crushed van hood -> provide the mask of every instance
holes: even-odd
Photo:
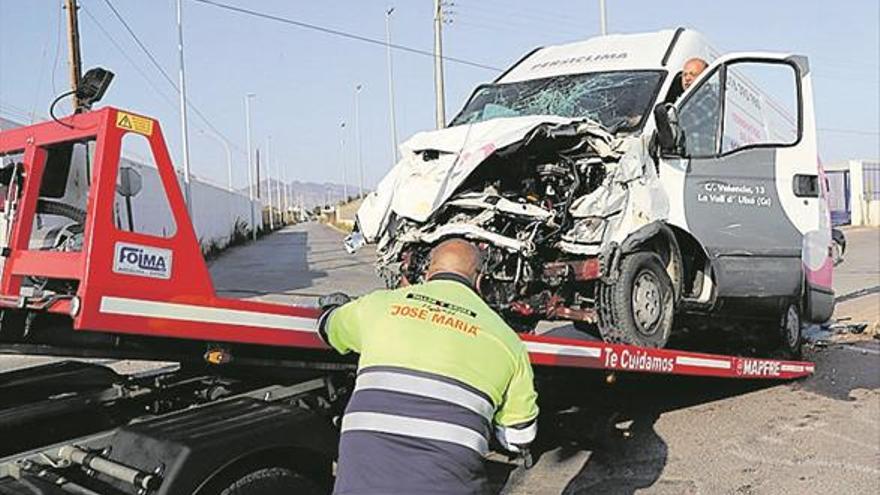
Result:
[[[474,124],[458,126],[432,131],[420,132],[399,146],[401,159],[380,183],[375,191],[366,197],[357,215],[361,232],[369,242],[374,242],[380,234],[390,212],[417,222],[424,222],[446,201],[461,184],[481,163],[495,151],[522,140],[530,131],[543,124],[567,124],[574,120],[552,116],[527,116],[529,117],[500,118]]]

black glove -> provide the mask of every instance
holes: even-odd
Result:
[[[317,323],[318,335],[324,343],[329,345],[329,341],[326,327],[330,316],[333,310],[351,301],[353,299],[346,294],[341,292],[335,292],[330,294],[318,297],[318,303],[321,313]]]
[[[343,305],[351,301],[353,298],[342,292],[335,292],[324,296],[320,296],[318,300],[318,304],[323,313],[329,310]]]

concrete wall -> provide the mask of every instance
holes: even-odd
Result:
[[[243,224],[247,229],[251,228],[252,217],[260,227],[262,205],[257,199],[253,204],[253,218],[248,196],[198,179],[191,179],[192,199],[192,222],[203,249],[212,244],[218,248],[225,247],[231,239],[236,223]],[[171,236],[176,230],[170,209],[164,196],[164,191],[156,168],[129,159],[123,158],[121,166],[134,168],[141,175],[142,187],[139,193],[131,199],[131,211],[135,231],[152,235]],[[122,228],[128,229],[128,212],[125,198],[117,194],[116,205]],[[177,177],[182,191],[183,189],[182,177]]]

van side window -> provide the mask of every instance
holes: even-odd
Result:
[[[721,114],[720,109],[720,71],[716,71],[713,75],[702,83],[680,108],[679,121],[684,135],[686,156],[694,157],[715,156]]]
[[[721,153],[726,153],[745,147],[758,145],[765,146],[784,146],[794,144],[798,138],[799,130],[797,74],[792,66],[784,63],[773,63],[753,61],[732,62],[727,68],[725,88],[723,130],[721,145]]]

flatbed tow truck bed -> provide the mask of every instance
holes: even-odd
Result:
[[[109,107],[50,122],[0,132],[0,154],[9,178],[0,227],[0,311],[0,352],[171,360],[182,362],[180,367],[124,377],[101,365],[63,362],[0,374],[0,493],[161,494],[258,494],[262,483],[280,483],[290,491],[322,493],[328,491],[338,435],[336,425],[353,382],[354,361],[331,352],[316,335],[317,309],[219,297],[213,287],[157,121],[132,113]],[[700,376],[737,379],[797,379],[814,373],[813,363],[621,345],[542,334],[521,335],[537,371],[587,369],[609,372]],[[148,140],[177,230],[171,237],[149,235],[122,228],[116,201],[122,137],[137,133]],[[78,225],[69,229],[78,241],[64,249],[33,249],[31,239],[37,213],[46,214],[47,193],[61,161],[68,161],[65,171],[73,168],[71,147],[86,145],[85,169],[90,176],[86,205],[79,211],[54,207],[48,213],[66,215]]]

